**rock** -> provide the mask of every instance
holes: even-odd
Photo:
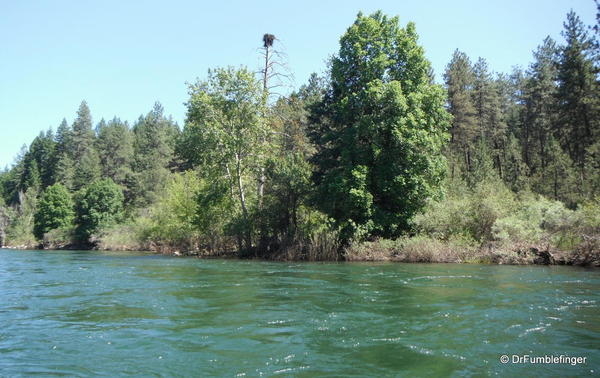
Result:
[[[543,250],[541,251],[536,248],[531,248],[530,251],[534,256],[533,260],[534,264],[544,265],[548,265],[555,264],[555,260],[551,253],[547,250]]]

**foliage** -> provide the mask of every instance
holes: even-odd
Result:
[[[526,194],[519,202],[518,210],[507,216],[496,220],[493,226],[493,239],[503,241],[516,241],[539,242],[543,240],[547,232],[551,232],[559,229],[568,224],[573,216],[574,212],[566,208],[563,203],[547,199],[538,195]]]
[[[93,182],[78,194],[76,201],[76,223],[77,227],[76,232],[80,241],[84,242],[88,242],[92,236],[103,227],[108,226],[121,220],[122,216],[124,196],[121,188],[110,179],[108,178],[99,180]]]
[[[343,228],[343,238],[347,240],[371,235],[393,237],[408,229],[410,219],[424,204],[426,199],[436,194],[445,170],[441,149],[447,137],[446,131],[450,118],[444,107],[445,97],[443,89],[432,83],[429,74],[430,66],[418,44],[414,25],[410,22],[405,29],[398,26],[398,18],[389,18],[378,12],[370,16],[359,15],[354,23],[341,38],[339,54],[331,61],[331,83],[320,110],[323,124],[319,133],[313,133],[315,144],[320,147],[313,159],[317,167],[317,188],[320,208],[336,220]]]
[[[421,232],[446,241],[453,236],[465,238],[482,242],[491,240],[493,235],[493,227],[496,221],[512,213],[517,207],[514,194],[498,180],[493,180],[488,182],[483,182],[472,189],[467,189],[463,184],[455,181],[449,184],[455,188],[441,201],[430,201],[424,211],[415,218],[415,228]]]
[[[37,210],[34,217],[34,235],[41,240],[44,234],[53,229],[70,226],[74,218],[74,206],[69,191],[61,184],[56,184],[47,188],[43,193],[38,203]]]
[[[5,231],[8,245],[34,246],[41,237],[45,246],[64,247],[75,240],[104,248],[220,253],[237,249],[240,256],[316,260],[341,258],[346,247],[346,259],[381,258],[406,261],[467,261],[473,248],[480,247],[481,261],[525,262],[541,258],[530,251],[551,248],[573,251],[583,257],[561,262],[594,261],[600,242],[600,113],[600,46],[598,25],[588,29],[574,12],[568,13],[561,42],[546,37],[534,53],[530,66],[507,73],[492,72],[484,58],[473,59],[456,49],[443,75],[445,88],[437,86],[412,22],[401,28],[397,19],[377,12],[369,16],[360,14],[341,38],[339,52],[330,61],[325,78],[312,74],[306,85],[284,97],[270,91],[279,73],[274,70],[276,52],[266,47],[262,79],[247,68],[222,68],[209,71],[207,78],[189,86],[186,123],[183,132],[158,102],[131,126],[117,118],[99,122],[94,130],[91,112],[85,101],[81,103],[71,125],[64,118],[55,131],[43,131],[21,150],[10,169],[0,171],[0,239]],[[71,211],[70,197],[75,198],[76,216]]]
[[[151,224],[147,234],[148,239],[156,244],[161,244],[174,249],[188,251],[198,249],[200,242],[200,233],[194,223],[195,218],[198,211],[197,197],[202,184],[196,172],[192,171],[188,171],[182,174],[177,174],[172,176],[159,200],[150,210],[150,216]]]
[[[156,201],[156,193],[163,188],[175,159],[174,154],[175,145],[179,134],[179,129],[173,120],[164,116],[164,110],[161,104],[157,102],[149,113],[145,116],[140,118],[133,128],[134,138],[133,144],[134,154],[133,164],[134,172],[129,187],[128,202],[132,202],[137,206],[144,206]],[[124,147],[124,154],[128,147]]]
[[[264,92],[253,73],[244,68],[238,69],[228,68],[209,71],[208,80],[190,86],[190,99],[187,104],[188,108],[187,120],[183,133],[179,151],[194,166],[200,166],[208,180],[220,182],[216,185],[220,188],[227,186],[232,199],[237,202],[241,218],[235,221],[238,237],[244,244],[244,248],[248,250],[252,248],[252,240],[249,219],[252,205],[249,187],[257,183],[256,171],[264,166],[264,159],[267,151],[265,141],[270,133],[264,118]]]
[[[73,189],[79,190],[100,177],[100,161],[94,143],[95,134],[92,128],[92,122],[90,110],[84,100],[81,104],[77,113],[77,117],[74,121],[70,137],[69,152],[69,156],[74,163]]]
[[[15,246],[21,246],[32,247],[37,245],[36,239],[33,233],[34,220],[37,204],[37,192],[34,190],[28,190],[26,193],[19,192],[18,197],[18,204],[10,214],[11,221],[9,226],[6,231],[6,236],[7,242],[4,244]]]
[[[116,183],[123,186],[127,183],[127,179],[133,174],[132,167],[134,155],[133,144],[133,134],[126,123],[115,117],[115,118],[107,123],[101,123],[97,128],[97,135],[96,145],[99,155],[102,171],[102,176],[112,179]]]

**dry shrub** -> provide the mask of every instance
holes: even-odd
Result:
[[[392,257],[393,261],[412,262],[443,263],[451,263],[470,262],[477,258],[477,250],[475,246],[463,240],[455,239],[444,241],[425,236],[416,236],[411,238],[401,239],[402,247],[399,253]]]

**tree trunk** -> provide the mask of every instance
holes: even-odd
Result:
[[[249,217],[247,208],[246,203],[245,194],[242,181],[241,168],[241,161],[240,157],[237,152],[235,156],[236,160],[236,169],[237,181],[238,193],[243,214],[245,226],[244,234],[245,244],[246,249],[250,250],[251,246],[251,235],[248,226]]]
[[[270,49],[269,45],[265,44],[265,62],[263,74],[263,84],[264,106],[267,107],[268,97],[268,73],[269,69]],[[259,210],[262,210],[263,205],[264,187],[266,179],[264,167],[260,167],[260,170],[258,186],[258,204]],[[263,145],[266,141],[263,138]],[[264,118],[266,119],[266,115]]]

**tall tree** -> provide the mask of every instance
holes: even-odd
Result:
[[[354,23],[341,38],[339,53],[331,61],[331,86],[323,102],[323,113],[327,119],[323,134],[314,142],[321,147],[313,159],[317,166],[316,178],[319,192],[319,206],[343,228],[343,238],[374,236],[395,237],[407,230],[412,216],[421,209],[427,199],[436,193],[446,168],[441,150],[446,140],[450,117],[444,106],[446,99],[443,89],[430,81],[430,65],[418,43],[414,24],[410,23],[404,28],[400,27],[397,17],[389,18],[379,11],[369,16],[359,13]]]
[[[478,122],[479,136],[483,143],[487,145],[492,158],[494,167],[498,170],[499,175],[502,177],[502,158],[507,137],[506,134],[506,124],[502,112],[502,103],[497,82],[493,80],[492,75],[489,71],[487,62],[483,58],[479,58],[473,68],[474,75],[473,96],[476,113],[476,117]]]
[[[190,99],[187,104],[188,109],[187,118],[180,149],[186,159],[196,166],[201,166],[202,171],[219,187],[228,187],[230,195],[238,204],[242,223],[238,233],[240,248],[251,249],[252,241],[249,223],[251,212],[255,204],[248,189],[249,184],[254,187],[258,180],[257,173],[260,167],[264,166],[262,159],[265,155],[263,140],[267,137],[269,130],[263,118],[264,113],[263,88],[252,72],[244,68],[240,69],[227,68],[210,71],[208,80],[190,86]]]
[[[55,138],[56,146],[53,162],[54,182],[60,183],[70,190],[73,188],[73,181],[75,173],[75,169],[73,160],[70,149],[72,145],[72,131],[67,122],[64,118],[57,130]]]
[[[78,110],[77,115],[72,128],[70,154],[75,166],[73,182],[73,187],[76,191],[100,177],[100,163],[97,152],[95,148],[95,135],[92,126],[92,120],[89,108],[86,102],[82,101]]]
[[[578,168],[580,182],[585,181],[585,170],[586,152],[589,147],[597,141],[600,136],[600,92],[592,55],[592,41],[585,26],[577,15],[571,11],[567,16],[567,20],[564,24],[563,35],[567,43],[561,50],[557,76],[559,84],[557,96],[559,104],[559,117],[556,132],[560,142]]]
[[[107,123],[102,123],[98,125],[97,130],[98,136],[96,144],[99,155],[102,171],[102,176],[110,178],[116,183],[125,187],[128,178],[132,176],[133,150],[133,134],[126,123],[116,117]]]
[[[54,178],[54,168],[53,163],[55,152],[56,144],[54,140],[54,135],[51,129],[46,132],[41,132],[34,140],[30,146],[29,153],[32,159],[36,161],[39,170],[41,187],[45,188],[53,184]]]
[[[451,162],[451,172],[453,176],[457,167],[455,167],[457,161],[463,161],[464,170],[468,172],[472,170],[472,162],[473,146],[477,136],[477,116],[472,96],[474,80],[474,75],[472,66],[468,57],[465,53],[455,50],[451,60],[446,69],[444,76],[446,86],[448,93],[448,97],[449,111],[453,117],[450,130],[451,138],[450,148]]]
[[[534,61],[527,72],[528,76],[525,84],[523,96],[524,104],[524,116],[521,139],[522,143],[524,160],[534,175],[541,170],[545,170],[549,163],[548,141],[557,122],[557,114],[558,104],[556,100],[557,86],[557,69],[558,49],[555,42],[550,37],[546,37],[542,45],[540,45],[534,53]]]
[[[135,175],[131,190],[132,200],[139,205],[145,205],[155,201],[156,192],[163,188],[170,170],[174,168],[175,146],[179,133],[179,128],[173,120],[164,116],[164,110],[161,104],[156,102],[152,110],[145,116],[141,116],[133,127],[134,137],[133,147],[134,151],[134,157],[133,166]]]

